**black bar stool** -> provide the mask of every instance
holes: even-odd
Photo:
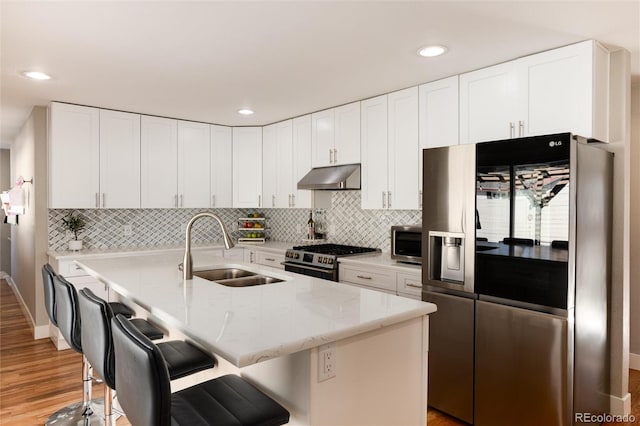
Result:
[[[83,384],[83,397],[81,402],[72,404],[57,411],[48,418],[46,425],[73,425],[89,423],[94,424],[102,424],[104,419],[103,410],[103,404],[101,399],[92,400],[92,367],[83,352],[81,334],[81,324],[77,293],[75,287],[60,275],[55,274],[49,264],[43,267],[43,279],[45,290],[45,302],[50,318],[54,320],[65,340],[74,351],[83,354],[82,378]],[[151,337],[163,335],[162,331],[149,324]],[[113,304],[108,306],[124,307],[132,313],[130,309],[121,303]],[[142,324],[146,320],[136,319],[136,324]]]
[[[115,421],[111,404],[113,396],[113,391],[116,387],[111,320],[114,315],[109,304],[97,296],[88,288],[79,290],[79,307],[82,320],[82,335],[83,349],[85,356],[96,372],[104,381],[105,387],[104,402],[105,425],[113,425]],[[165,357],[170,359],[171,363],[167,365],[170,379],[176,379],[215,366],[215,359],[187,342],[181,341],[171,341],[156,344]],[[140,332],[142,331],[130,320],[131,324]]]
[[[154,343],[143,335],[121,314],[112,319],[115,361],[115,374],[120,404],[132,425],[151,425],[158,426],[181,425],[207,425],[228,426],[253,425],[276,426],[289,422],[289,412],[278,403],[238,376],[228,375],[204,382],[178,392],[171,394],[169,374],[162,352]]]

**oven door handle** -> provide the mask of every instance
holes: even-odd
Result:
[[[324,269],[295,263],[291,262],[281,262],[281,265],[285,266],[299,267],[297,268],[307,269],[315,271],[327,273],[331,273],[332,269]]]

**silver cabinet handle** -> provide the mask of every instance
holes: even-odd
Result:
[[[418,288],[422,289],[422,285],[420,284],[415,284],[407,282],[406,284],[405,282],[406,287]]]
[[[422,190],[419,190],[419,202],[418,204],[420,209],[422,209],[423,205],[422,196]]]
[[[261,195],[258,195],[258,207],[261,207]]]
[[[520,120],[519,123],[519,136],[522,137],[524,136],[524,121]]]
[[[106,208],[106,193],[102,193],[102,207],[105,208]]]
[[[334,160],[333,159],[333,151],[335,150],[331,149],[330,150],[330,154],[329,163],[332,164],[333,164]]]
[[[176,209],[178,206],[178,196],[176,193],[174,196],[174,205]]]
[[[290,194],[288,194],[288,207],[292,207],[292,195]]]
[[[386,208],[386,195],[384,190],[382,193],[382,207],[383,209]]]
[[[389,192],[391,191],[387,192],[387,200],[388,198],[387,204],[388,208],[391,208],[392,207],[391,200],[391,192]]]
[[[273,258],[265,258],[266,261],[275,262],[275,259]]]
[[[99,193],[95,193],[95,207],[98,208],[99,208]]]
[[[509,130],[510,138],[514,138],[515,130],[515,124],[513,122],[509,122]]]
[[[292,194],[291,197],[291,207],[295,207],[295,194]]]
[[[275,207],[275,195],[272,195],[272,207]]]
[[[334,150],[334,164],[337,164],[338,160],[337,159],[337,152],[338,152],[337,148],[335,149]]]
[[[369,276],[357,275],[357,278],[368,280],[370,280],[373,278]]]
[[[254,263],[254,257],[255,253],[254,252],[250,252],[250,263]]]
[[[180,194],[180,207],[184,207],[183,196],[183,194]]]

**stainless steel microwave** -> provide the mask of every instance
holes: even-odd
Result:
[[[418,264],[422,263],[422,224],[417,224],[415,225],[397,225],[391,227],[391,258],[398,261]]]

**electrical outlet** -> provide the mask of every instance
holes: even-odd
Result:
[[[133,234],[132,225],[130,224],[128,224],[123,226],[123,233],[125,237],[134,235]]]
[[[330,343],[318,347],[318,382],[321,382],[327,380],[336,376],[336,352],[335,343]]]

